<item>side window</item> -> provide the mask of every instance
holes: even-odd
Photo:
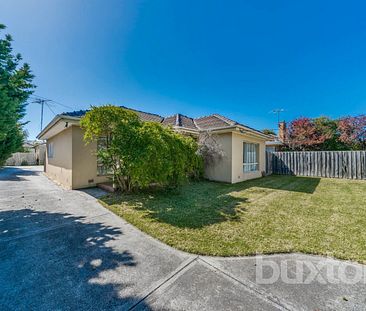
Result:
[[[251,172],[258,171],[259,169],[259,144],[249,143],[245,143],[244,141],[243,146],[243,171],[246,172]]]
[[[54,156],[54,146],[53,142],[49,142],[47,145],[47,154],[48,158],[53,158]]]

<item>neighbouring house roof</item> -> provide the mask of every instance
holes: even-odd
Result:
[[[239,127],[241,131],[250,132],[263,137],[268,139],[268,135],[266,135],[260,131],[239,123],[221,115],[217,114],[196,118],[192,118],[178,113],[174,115],[166,117],[163,117],[157,114],[149,113],[133,109],[123,106],[120,107],[136,112],[142,121],[148,121],[157,122],[165,125],[169,125],[177,129],[190,132],[197,132],[211,130],[221,130]],[[40,138],[46,133],[48,129],[54,125],[58,120],[70,118],[74,120],[79,119],[86,114],[89,110],[77,110],[79,111],[66,112],[56,116],[37,137]]]
[[[267,141],[265,142],[266,146],[280,146],[284,145],[281,141],[277,140],[270,140],[272,141]]]
[[[23,144],[23,148],[34,148],[43,144],[45,144],[45,142],[44,141],[36,140],[26,140]]]
[[[269,139],[265,142],[266,146],[283,146],[284,144],[277,135],[276,135],[271,134],[267,135]]]

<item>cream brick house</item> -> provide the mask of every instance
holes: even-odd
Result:
[[[174,130],[187,134],[198,137],[201,132],[208,131],[215,135],[215,139],[223,150],[223,156],[213,164],[205,166],[205,177],[211,180],[230,183],[234,183],[249,179],[261,177],[265,170],[265,141],[268,140],[268,136],[259,131],[231,120],[221,115],[215,114],[199,118],[192,118],[179,114],[167,117],[163,117],[156,114],[133,110],[138,114],[141,120],[157,122],[167,126],[172,126]],[[93,143],[86,145],[83,139],[83,131],[80,127],[79,122],[81,118],[87,111],[76,111],[57,115],[36,138],[47,141],[45,172],[47,176],[69,189],[74,189],[90,187],[109,180],[108,176],[101,169],[96,156],[97,144]]]

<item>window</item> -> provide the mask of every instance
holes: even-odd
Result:
[[[249,172],[258,171],[259,169],[259,144],[249,143],[244,143],[243,146],[243,171],[245,172]]]
[[[47,157],[49,158],[53,158],[54,154],[54,144],[51,142],[50,141],[47,145]]]
[[[97,175],[101,176],[110,175],[113,173],[111,169],[110,169],[103,163],[102,159],[98,156],[97,157]],[[97,141],[97,151],[100,151],[106,148],[108,143],[107,141],[107,137],[103,136],[101,137],[99,137]]]

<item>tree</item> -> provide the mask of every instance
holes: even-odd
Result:
[[[130,191],[137,188],[144,188],[154,183],[164,186],[177,186],[189,177],[199,176],[202,165],[201,159],[197,153],[198,145],[192,138],[181,135],[169,128],[153,122],[142,122],[135,112],[119,107],[109,105],[100,107],[94,107],[81,119],[81,127],[85,130],[84,139],[87,143],[95,141],[102,141],[97,151],[97,155],[104,165],[112,170],[114,178],[120,189],[124,191]]]
[[[322,145],[326,140],[330,138],[329,133],[321,132],[312,119],[302,117],[294,120],[290,124],[288,130],[288,144],[291,149],[296,150],[320,150]]]
[[[339,140],[353,150],[366,149],[366,115],[359,115],[361,116],[349,117],[345,117],[340,119],[338,123],[338,128],[340,135]]]
[[[320,150],[330,150],[328,151],[337,150],[346,150],[349,148],[339,139],[340,135],[338,129],[338,120],[334,120],[327,117],[323,116],[313,119],[313,121],[317,132],[324,136],[325,138],[324,142],[316,147]]]
[[[276,135],[275,131],[271,129],[263,129],[262,132],[263,133],[267,135]]]
[[[0,39],[0,122],[0,165],[3,165],[6,159],[10,157],[12,153],[21,150],[24,138],[24,132],[23,127],[25,123],[20,122],[25,115],[26,102],[34,87],[32,83],[33,76],[30,69],[29,65],[25,63],[20,65],[22,58],[20,54],[13,55],[13,50],[11,44],[13,38],[9,35],[5,35],[4,39]],[[4,25],[0,24],[0,31],[5,29]]]
[[[290,124],[288,132],[288,148],[295,150],[355,150],[366,149],[366,115],[359,115],[361,116],[349,117],[344,117],[338,120],[334,120],[327,117],[320,117],[312,119],[306,118],[300,118],[293,121]]]

